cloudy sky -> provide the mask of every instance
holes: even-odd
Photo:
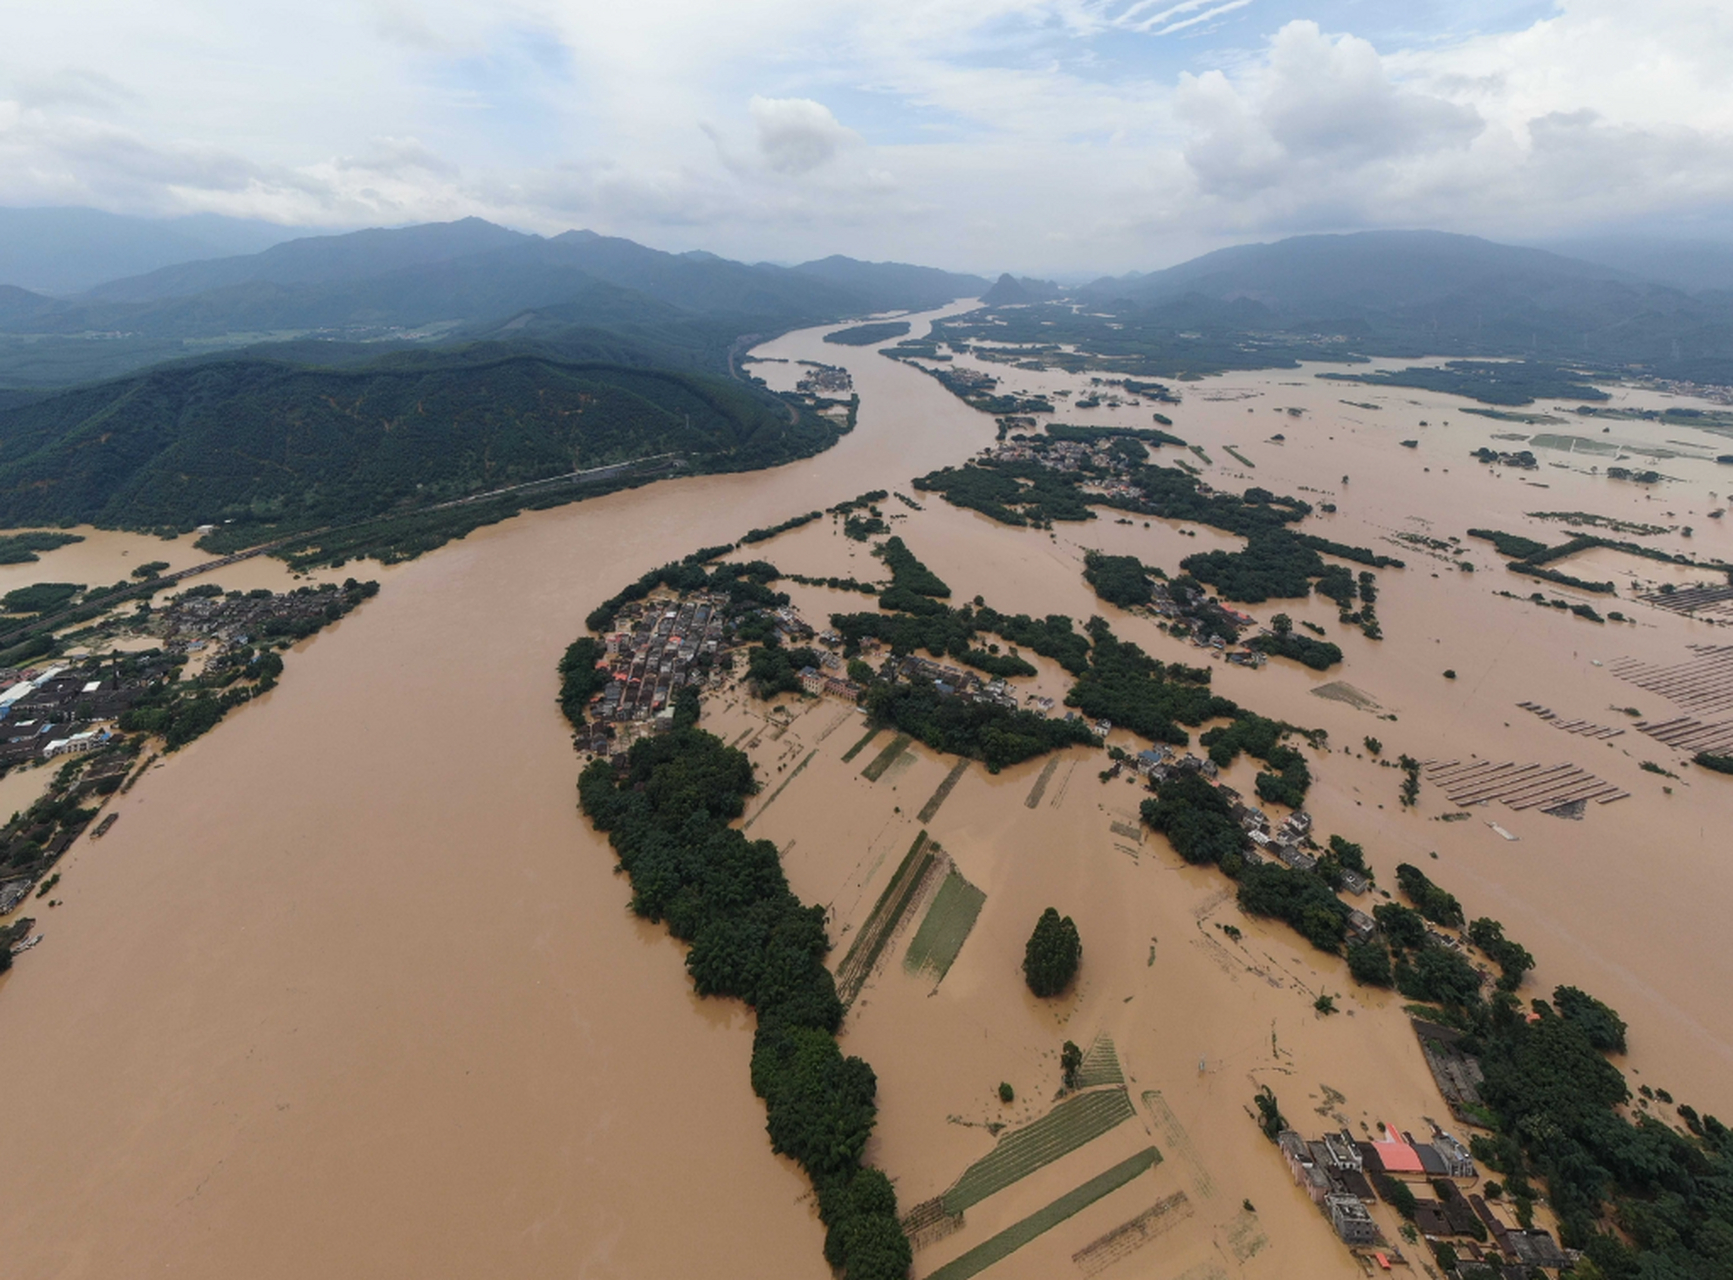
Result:
[[[0,54],[0,205],[89,205],[126,213],[214,212],[309,226],[346,227],[477,216],[544,233],[581,225],[665,247],[785,261],[836,252],[965,268],[1073,274],[1159,267],[1227,242],[1374,226],[1425,226],[1531,240],[1633,225],[1722,238],[1733,205],[1733,4],[1676,0],[1317,0],[572,0],[155,0],[59,0],[9,7]]]

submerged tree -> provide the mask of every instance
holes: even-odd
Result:
[[[1062,1081],[1065,1089],[1075,1089],[1078,1084],[1083,1055],[1081,1049],[1073,1042],[1068,1040],[1063,1043],[1061,1057]]]
[[[1061,917],[1055,908],[1049,907],[1043,912],[1027,944],[1023,968],[1028,986],[1035,995],[1045,998],[1059,994],[1069,985],[1077,969],[1081,953],[1080,939],[1075,925],[1070,917]]]

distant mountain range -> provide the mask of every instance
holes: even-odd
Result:
[[[254,253],[303,234],[302,229],[270,223],[204,214],[172,218],[133,217],[79,207],[0,208],[0,283],[48,294],[71,295],[121,277],[132,276],[188,261]]]
[[[701,252],[673,254],[583,230],[543,239],[472,218],[455,222],[296,239],[251,254],[176,264],[98,285],[75,297],[55,297],[0,284],[0,385],[49,385],[109,374],[209,347],[313,336],[340,340],[445,339],[516,334],[550,344],[573,339],[587,355],[604,334],[618,359],[641,343],[640,359],[721,370],[729,341],[743,333],[771,331],[887,310],[928,308],[987,289],[986,279],[920,267],[833,257],[791,268],[736,262]]]
[[[1332,334],[1361,354],[1527,355],[1621,366],[1639,364],[1657,373],[1706,381],[1733,382],[1733,295],[1709,291],[1695,294],[1618,269],[1537,249],[1498,244],[1480,238],[1429,231],[1383,231],[1302,237],[1223,249],[1162,271],[1095,281],[1074,295],[1093,307],[1113,310],[1155,329]]]
[[[546,238],[471,220],[289,240],[248,253],[165,263],[64,296],[0,284],[0,526],[76,520],[141,529],[234,519],[235,537],[425,508],[433,501],[607,461],[677,450],[702,469],[764,466],[825,447],[837,426],[743,381],[733,359],[756,335],[979,297],[998,314],[951,322],[1026,341],[1065,344],[1137,367],[1214,370],[1366,355],[1495,355],[1622,368],[1733,385],[1733,291],[1689,291],[1643,277],[1641,254],[1621,267],[1541,250],[1422,230],[1304,237],[1222,250],[1162,271],[1099,280],[1075,290],[1009,273],[995,280],[912,265],[831,257],[791,267],[664,251],[582,230]]]

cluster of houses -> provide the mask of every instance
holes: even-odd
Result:
[[[108,739],[108,733],[97,727],[97,722],[114,719],[134,703],[143,691],[136,686],[124,686],[117,675],[90,668],[51,667],[42,671],[14,672],[12,683],[0,691],[0,769],[39,759],[51,759],[94,749]]]
[[[859,684],[844,677],[817,667],[807,666],[799,674],[803,691],[811,696],[834,696],[853,702],[858,701],[864,691]]]
[[[611,676],[592,714],[598,722],[643,721],[671,711],[674,693],[712,665],[724,642],[724,596],[699,592],[684,600],[655,599],[623,606],[614,621],[631,623],[608,634],[604,643]]]
[[[1480,1194],[1465,1194],[1458,1183],[1474,1184],[1479,1174],[1468,1150],[1456,1137],[1435,1126],[1429,1140],[1421,1141],[1386,1126],[1378,1140],[1356,1140],[1346,1128],[1310,1141],[1292,1129],[1284,1129],[1276,1139],[1295,1181],[1329,1220],[1343,1242],[1356,1247],[1376,1247],[1385,1239],[1368,1207],[1376,1202],[1373,1182],[1381,1177],[1428,1186],[1436,1193],[1436,1198],[1415,1198],[1413,1217],[1416,1228],[1429,1239],[1452,1239],[1452,1246],[1474,1263],[1526,1280],[1533,1268],[1564,1269],[1576,1261],[1545,1230],[1513,1228],[1499,1219]],[[1488,1240],[1492,1248],[1483,1251],[1478,1241]]]
[[[223,595],[214,588],[193,588],[151,615],[142,629],[163,639],[166,648],[190,651],[209,644],[241,645],[272,637],[306,634],[342,612],[334,600],[336,589],[333,583],[320,587],[278,593],[262,588],[247,593],[235,592]]]
[[[1047,469],[1065,472],[1076,472],[1085,468],[1113,468],[1117,462],[1106,441],[1091,443],[1035,437],[1017,436],[982,451],[984,457],[996,462],[1032,462]],[[1134,486],[1123,485],[1126,495],[1140,500],[1146,495]]]
[[[797,381],[796,392],[816,396],[847,394],[853,391],[852,378],[848,371],[842,367],[804,362],[809,370]]]

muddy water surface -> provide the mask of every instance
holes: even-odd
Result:
[[[827,1274],[803,1176],[767,1151],[761,1106],[747,1084],[751,1029],[740,1009],[691,997],[678,947],[626,915],[626,887],[574,808],[576,763],[554,701],[556,659],[597,602],[654,564],[968,454],[992,429],[916,372],[799,334],[777,345],[862,369],[859,428],[827,455],[773,472],[667,483],[495,526],[396,572],[386,592],[296,654],[282,687],[155,771],[115,805],[121,821],[101,843],[81,843],[62,867],[64,906],[39,913],[46,942],[0,984],[0,1073],[18,1100],[0,1183],[0,1228],[10,1276],[659,1276],[710,1274],[811,1277]]]
[[[678,947],[625,915],[626,888],[572,806],[576,767],[553,701],[555,662],[591,607],[635,574],[687,551],[960,460],[992,439],[992,426],[917,371],[801,333],[768,345],[766,353],[850,365],[863,398],[859,428],[827,455],[769,473],[677,481],[510,521],[394,572],[385,592],[297,654],[281,688],[148,777],[118,804],[119,826],[70,856],[45,943],[0,986],[0,1072],[17,1098],[0,1185],[0,1232],[17,1275],[823,1275],[819,1230],[797,1170],[770,1155],[746,1076],[751,1029],[739,1009],[690,997]],[[1723,1114],[1729,1109],[1730,957],[1717,940],[1733,877],[1710,834],[1730,800],[1726,781],[1685,772],[1671,784],[1637,766],[1673,757],[1631,730],[1608,746],[1567,736],[1513,705],[1531,697],[1577,717],[1667,710],[1595,664],[1628,653],[1665,661],[1728,633],[1618,598],[1638,624],[1599,626],[1520,598],[1535,588],[1465,532],[1481,524],[1557,541],[1563,530],[1524,513],[1581,509],[1664,525],[1697,524],[1656,544],[1733,559],[1711,507],[1713,464],[1671,459],[1662,490],[1616,485],[1578,459],[1528,474],[1483,467],[1465,455],[1511,425],[1463,417],[1459,400],[1320,383],[1307,370],[1188,383],[1173,428],[1207,450],[1211,484],[1267,486],[1341,508],[1308,529],[1405,557],[1410,567],[1380,573],[1383,643],[1343,633],[1326,601],[1269,604],[1324,626],[1348,654],[1337,672],[1217,670],[1220,690],[1254,709],[1331,732],[1311,799],[1322,829],[1361,839],[1386,883],[1398,859],[1420,860],[1475,913],[1495,914],[1540,957],[1534,991],[1578,981],[1625,1012],[1642,1077]],[[1444,1114],[1394,998],[1354,991],[1337,963],[1239,915],[1215,874],[1183,868],[1157,839],[1135,836],[1136,788],[1097,781],[1101,755],[1073,750],[1051,772],[1038,760],[991,779],[975,766],[925,825],[988,901],[944,983],[903,973],[899,937],[850,1014],[844,1041],[878,1069],[883,1112],[869,1155],[892,1173],[906,1206],[938,1193],[992,1143],[983,1126],[1039,1115],[1057,1088],[1059,1042],[1117,1041],[1138,1118],[973,1210],[966,1230],[921,1252],[920,1275],[1150,1142],[1163,1164],[1000,1265],[995,1276],[1069,1274],[1071,1253],[1165,1197],[1186,1191],[1192,1214],[1123,1274],[1350,1274],[1356,1270],[1247,1118],[1251,1092],[1268,1083],[1303,1127],[1401,1125]],[[917,748],[873,784],[840,757],[861,735],[858,716],[836,703],[794,704],[787,730],[766,726],[764,707],[716,699],[706,723],[747,743],[769,786],[748,812],[752,834],[777,841],[801,896],[828,905],[841,956],[917,831],[920,811],[953,763]],[[965,599],[979,593],[1001,610],[1103,615],[1161,658],[1200,661],[1198,651],[1093,598],[1079,576],[1084,547],[1134,553],[1171,571],[1191,551],[1233,544],[1214,531],[1154,520],[1014,531],[916,494],[926,510],[885,504],[897,532]],[[1419,757],[1574,761],[1633,793],[1577,822],[1495,808],[1456,823],[1434,788],[1413,813],[1396,806],[1397,776],[1358,747],[1366,735]],[[1030,1000],[1016,968],[1033,916],[1051,903],[1079,920],[1087,959],[1078,991],[1058,1005]],[[823,520],[760,550],[791,572],[878,577],[878,564]],[[1376,713],[1311,696],[1329,679],[1347,679],[1377,700]],[[869,597],[791,586],[812,620]],[[1060,413],[1069,421],[1148,422],[1146,407]],[[1088,378],[1017,373],[1012,386],[1081,389]],[[1063,675],[1046,663],[1030,690],[1061,695]],[[1398,534],[1462,540],[1430,557]],[[1311,1002],[1328,990],[1345,1012],[1321,1018]],[[993,1090],[1004,1079],[1019,1099],[1003,1112]]]

